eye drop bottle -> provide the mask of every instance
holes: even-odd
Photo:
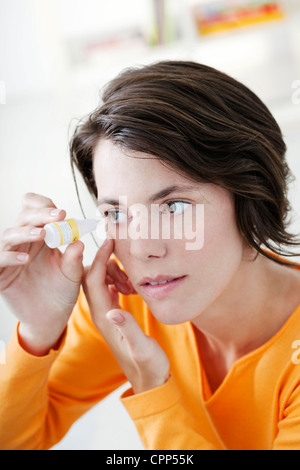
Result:
[[[46,235],[44,240],[48,247],[53,249],[61,246],[69,244],[80,239],[84,235],[93,231],[96,230],[97,226],[99,222],[94,219],[85,219],[81,220],[75,219],[67,219],[60,222],[52,223],[45,225],[44,228],[46,232]]]

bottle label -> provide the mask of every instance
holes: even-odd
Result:
[[[60,245],[63,245],[68,244],[79,239],[79,231],[78,227],[76,223],[73,219],[69,219],[58,223],[54,223],[58,230],[60,235]]]
[[[77,223],[72,219],[67,219],[66,221],[69,225],[71,229],[72,233],[72,242],[79,240],[79,229]]]

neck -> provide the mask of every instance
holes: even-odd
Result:
[[[236,359],[260,346],[277,332],[281,318],[277,313],[283,308],[284,300],[289,286],[283,282],[282,270],[285,269],[264,257],[260,255],[254,261],[244,260],[228,286],[214,302],[192,322],[200,332],[201,342],[212,350],[225,351],[228,356]]]

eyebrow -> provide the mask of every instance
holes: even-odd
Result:
[[[175,192],[191,191],[195,191],[196,189],[195,185],[172,185],[170,186],[165,188],[153,194],[148,200],[149,203],[153,203],[159,200],[163,199],[168,196]],[[115,199],[106,198],[102,198],[97,201],[97,205],[106,204],[117,206],[119,205],[119,200]]]

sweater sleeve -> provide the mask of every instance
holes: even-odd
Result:
[[[17,328],[7,348],[5,364],[0,364],[0,449],[7,450],[49,449],[62,438],[77,419],[95,404],[121,385],[127,380],[110,350],[91,320],[85,299],[80,296],[58,350],[53,350],[47,355],[43,357],[35,357],[23,350],[19,343]]]
[[[300,384],[293,388],[292,394],[291,392],[289,397],[286,401],[283,411],[281,413],[281,418],[278,424],[278,433],[274,441],[273,450],[300,450]]]
[[[218,450],[213,444],[209,442],[199,434],[198,427],[194,418],[185,407],[181,398],[180,391],[176,383],[175,378],[171,375],[169,379],[164,385],[140,394],[134,395],[131,388],[122,394],[121,400],[127,411],[134,423],[144,445],[147,450]]]

